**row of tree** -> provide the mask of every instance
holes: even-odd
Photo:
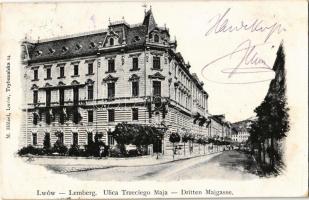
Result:
[[[48,134],[47,133],[44,137],[43,143],[43,147],[35,147],[31,145],[24,147],[18,151],[18,154],[21,155],[31,154],[34,155],[58,155],[79,156],[86,156],[84,157],[91,156],[98,157],[107,156],[108,154],[109,147],[101,140],[104,134],[100,133],[96,133],[93,142],[91,139],[87,145],[86,144],[84,149],[80,149],[79,145],[75,144],[71,145],[69,149],[66,145],[65,146],[62,139],[63,135],[62,136],[61,132],[56,132],[55,135],[58,138],[52,147],[51,143],[50,138]]]
[[[111,133],[113,138],[116,140],[122,154],[126,154],[125,144],[126,145],[132,144],[135,145],[140,150],[143,146],[147,146],[147,145],[160,143],[163,138],[164,132],[164,130],[156,128],[156,127],[148,125],[133,124],[129,124],[124,122],[122,123],[118,123],[115,128],[115,130]]]
[[[216,146],[225,145],[229,145],[230,143],[227,138],[224,139],[219,137],[219,136],[208,137],[201,135],[196,135],[188,133],[186,133],[181,136],[176,132],[170,134],[169,140],[173,145],[173,149],[175,149],[174,144],[175,143],[177,143],[181,141],[184,143],[184,155],[186,155],[186,143],[190,142],[189,143],[190,155],[192,152],[192,148],[193,143],[196,143],[204,146],[204,154],[205,152],[205,145],[209,144],[218,145]]]
[[[261,167],[266,172],[274,172],[283,165],[282,158],[282,149],[280,146],[282,139],[285,138],[289,129],[289,119],[286,94],[285,65],[285,57],[282,44],[281,44],[277,52],[277,57],[275,61],[273,69],[275,72],[275,78],[271,81],[269,89],[267,94],[263,101],[255,110],[257,120],[252,123],[250,130],[250,136],[248,142],[251,147],[252,152],[256,155],[257,159],[256,159]]]

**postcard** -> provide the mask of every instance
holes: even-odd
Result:
[[[78,2],[48,2],[2,3],[0,8],[1,113],[1,199],[179,199],[254,197],[308,197],[308,3],[304,1],[108,1]]]

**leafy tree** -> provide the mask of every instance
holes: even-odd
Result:
[[[175,152],[174,143],[180,142],[180,138],[181,139],[179,134],[175,132],[170,134],[169,140],[173,145],[173,158],[174,160],[174,155],[176,151]]]
[[[103,141],[101,140],[103,136],[103,134],[97,132],[94,137],[94,141],[90,142],[87,146],[86,144],[86,153],[89,155],[96,157],[100,157],[101,155],[100,153],[101,147],[104,147],[104,151],[106,151],[107,147]],[[108,153],[106,152],[105,152],[104,155]]]
[[[199,137],[197,140],[198,145],[199,143],[199,155],[200,153],[200,145],[204,144],[202,143],[204,142],[202,137]]]
[[[44,150],[47,154],[50,153],[51,148],[51,144],[50,137],[49,133],[46,133],[44,137],[43,144],[43,148]]]
[[[63,143],[61,143],[63,142],[58,139],[55,143],[53,147],[52,151],[55,152],[59,153],[61,155],[65,155],[67,153],[68,149]]]
[[[132,124],[122,123],[120,123],[116,125],[115,129],[112,133],[112,135],[115,139],[122,150],[121,150],[124,155],[126,154],[125,147],[125,145],[129,144],[133,144],[137,146],[138,150],[141,146],[146,146],[152,144],[157,144],[159,140],[162,140],[163,134],[163,132],[154,127],[146,125]]]
[[[249,143],[250,143],[252,151],[254,151],[254,149],[258,149],[258,157],[260,161],[265,162],[265,155],[267,152],[270,157],[271,162],[271,166],[274,170],[276,162],[280,163],[281,150],[275,147],[276,141],[283,139],[286,135],[289,130],[289,119],[286,94],[285,66],[285,57],[283,48],[282,43],[278,49],[276,59],[273,68],[275,72],[275,78],[271,81],[269,89],[267,94],[262,103],[255,110],[256,115],[258,120],[252,124],[250,131]],[[268,142],[270,139],[270,147],[265,147]],[[260,156],[263,151],[263,158]]]
[[[78,145],[77,144],[73,144],[73,146],[72,144],[68,151],[68,155],[71,156],[80,156],[80,150]]]
[[[189,141],[191,137],[190,134],[186,133],[182,136],[182,141],[184,144],[184,156],[186,153],[185,148],[186,150],[185,145],[188,141]]]

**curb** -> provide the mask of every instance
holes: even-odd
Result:
[[[65,174],[66,173],[70,173],[86,171],[96,170],[101,169],[105,169],[117,167],[137,167],[150,166],[154,166],[176,162],[180,161],[187,160],[194,158],[202,157],[211,155],[215,154],[219,154],[218,155],[222,153],[222,150],[221,152],[209,153],[209,154],[193,156],[192,157],[182,158],[175,160],[170,160],[162,162],[151,164],[133,165],[115,165],[103,166],[88,168],[84,168],[80,169],[72,170],[57,171],[57,173]],[[56,170],[50,169],[54,171]]]

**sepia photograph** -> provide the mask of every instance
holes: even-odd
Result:
[[[101,1],[103,2],[9,3],[1,3],[1,80],[3,117],[1,121],[3,132],[1,143],[2,199],[88,198],[93,199],[160,198],[265,197],[308,197],[308,6],[306,1],[239,2],[189,1],[139,1],[125,2]],[[14,188],[12,180],[6,180],[10,176],[19,181]]]

